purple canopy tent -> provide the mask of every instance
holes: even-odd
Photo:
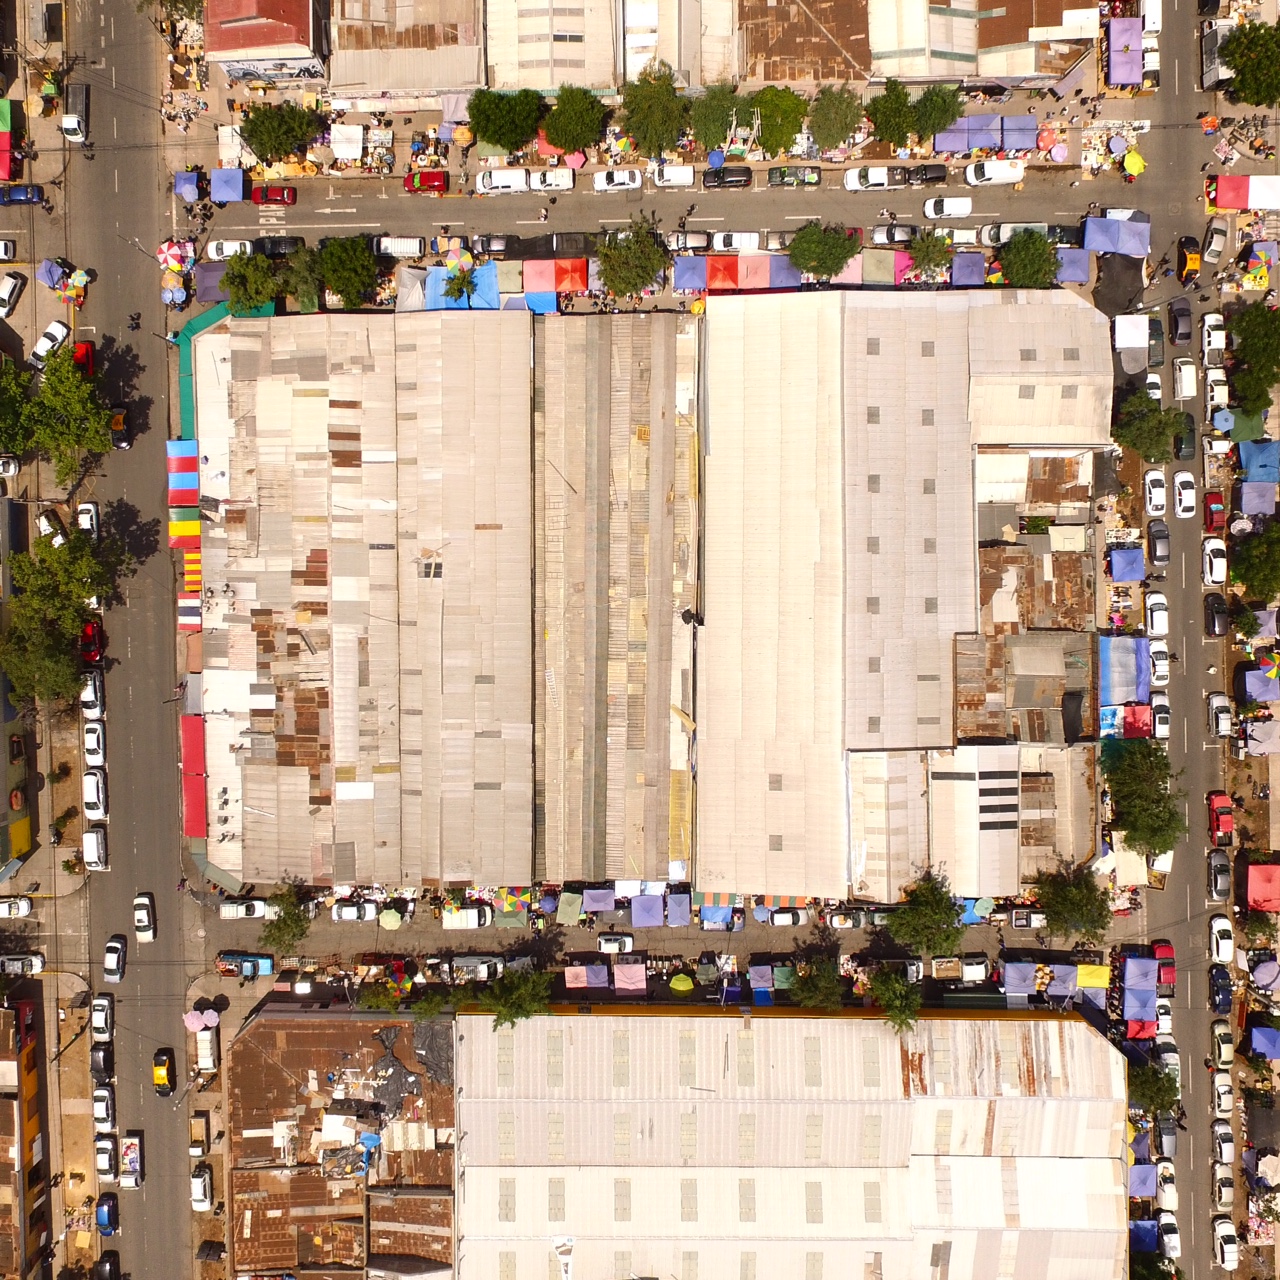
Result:
[[[674,276],[673,289],[678,292],[698,292],[706,289],[707,271],[706,258],[702,256],[688,255],[681,255],[674,258]]]
[[[1036,965],[1031,962],[1010,962],[1005,965],[1004,978],[1005,993],[1009,995],[1025,995],[1034,994],[1036,987]]]
[[[1106,218],[1086,218],[1084,224],[1084,247],[1087,251],[1101,253],[1118,253],[1126,256],[1145,257],[1150,250],[1150,223],[1132,219],[1126,220]]]
[[[1268,702],[1280,700],[1280,678],[1273,678],[1265,671],[1256,669],[1245,672],[1244,685],[1247,699],[1257,702]]]
[[[198,175],[191,171],[183,171],[174,175],[174,194],[176,198],[186,203],[192,203],[198,200]]]
[[[685,927],[689,925],[691,920],[691,902],[689,894],[670,894],[667,899],[667,923],[669,927]]]
[[[1142,989],[1154,991],[1157,984],[1158,963],[1153,957],[1130,956],[1125,958],[1123,980],[1126,990],[1137,990]]]
[[[1077,967],[1072,964],[1052,964],[1052,977],[1047,991],[1048,995],[1060,997],[1067,996],[1072,996],[1078,991],[1077,974]]]
[[[1277,637],[1277,610],[1271,609],[1269,610],[1255,610],[1254,614],[1258,621],[1259,627],[1256,637]]]
[[[632,898],[630,906],[632,928],[651,927],[661,927],[664,923],[664,899],[658,895],[641,894]]]
[[[35,277],[38,283],[45,285],[51,289],[58,289],[66,279],[68,272],[61,260],[45,258],[38,265],[35,272]]]
[[[244,201],[245,175],[242,169],[213,169],[210,174],[210,198],[213,203],[220,205]]]
[[[1059,246],[1056,251],[1059,262],[1058,279],[1059,283],[1088,283],[1090,274],[1089,252],[1083,249]]]
[[[615,910],[615,895],[612,887],[598,888],[588,888],[583,890],[582,901],[582,908],[587,912],[606,912]]]
[[[1122,1014],[1127,1021],[1155,1021],[1157,995],[1155,989],[1141,989],[1125,987]]]
[[[1108,29],[1108,60],[1107,85],[1113,87],[1140,86],[1142,82],[1142,18],[1111,18]]]
[[[586,966],[586,984],[588,988],[599,989],[607,989],[609,985],[609,967],[604,964],[594,964]]]
[[[1280,1032],[1274,1028],[1265,1026],[1256,1026],[1251,1029],[1251,1049],[1253,1054],[1271,1060],[1280,1059]]]
[[[1241,484],[1240,495],[1240,510],[1245,515],[1270,515],[1275,513],[1277,504],[1276,492],[1277,488],[1276,483],[1247,481]]]
[[[748,973],[749,981],[752,988],[772,989],[774,984],[772,966],[768,964],[762,965],[750,965]]]
[[[802,282],[801,273],[791,262],[789,257],[784,254],[772,254],[769,260],[769,285],[771,289],[798,288]]]
[[[1157,1187],[1156,1166],[1152,1164],[1133,1164],[1129,1170],[1129,1198],[1150,1198],[1155,1196]]]
[[[1033,115],[1025,114],[1017,116],[1006,116],[1001,118],[1002,138],[1004,150],[1036,151],[1039,126],[1037,118]]]
[[[212,303],[229,301],[229,294],[223,287],[222,280],[227,268],[226,262],[198,262],[194,269],[196,289],[196,301],[202,303]]]
[[[1113,547],[1110,552],[1110,568],[1112,580],[1116,582],[1140,582],[1146,577],[1144,553],[1142,547]]]
[[[956,288],[980,286],[985,284],[986,274],[985,256],[979,252],[958,252],[953,257],[951,267],[951,286]]]
[[[1002,127],[1002,118],[998,115],[976,115],[966,117],[969,149],[980,149],[997,150],[1001,147]]]

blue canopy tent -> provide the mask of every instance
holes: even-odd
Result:
[[[180,200],[186,203],[193,203],[199,199],[199,188],[198,175],[191,171],[183,171],[174,175],[174,194]]]
[[[630,906],[631,924],[633,928],[661,927],[664,923],[664,899],[658,895],[641,894],[632,898]]]
[[[707,271],[706,257],[691,255],[681,255],[674,258],[674,290],[678,292],[698,292],[706,289]]]
[[[535,314],[555,314],[558,309],[558,296],[553,292],[536,292],[524,294],[527,309]]]
[[[1157,985],[1158,967],[1157,961],[1153,957],[1127,956],[1124,962],[1123,984],[1127,991],[1143,989],[1154,991]]]
[[[962,116],[946,129],[934,134],[933,148],[936,153],[948,152],[966,152],[969,148],[967,118]]]
[[[1090,266],[1089,253],[1086,249],[1058,246],[1056,251],[1059,262],[1058,279],[1059,283],[1088,283],[1090,275]]]
[[[35,275],[37,282],[53,289],[60,287],[68,273],[66,268],[60,260],[47,258],[42,260],[36,268]]]
[[[1157,996],[1155,989],[1142,989],[1126,987],[1124,991],[1123,1008],[1123,1015],[1126,1020],[1142,1022],[1155,1021]]]
[[[1143,1220],[1129,1222],[1130,1238],[1130,1248],[1132,1252],[1141,1253],[1155,1253],[1158,1249],[1158,1225],[1155,1221]]]
[[[1240,485],[1240,510],[1245,515],[1270,515],[1275,513],[1277,502],[1276,484],[1268,482],[1261,483],[1249,481]]]
[[[1134,1198],[1150,1198],[1155,1196],[1157,1186],[1156,1165],[1148,1163],[1130,1165],[1129,1174],[1129,1197]]]
[[[424,309],[430,311],[449,309],[481,311],[498,310],[501,304],[498,289],[497,262],[491,262],[473,268],[472,273],[475,289],[470,298],[451,299],[443,292],[451,273],[447,267],[436,267],[428,271],[425,286]]]
[[[1144,553],[1142,547],[1113,547],[1110,552],[1110,568],[1112,580],[1116,582],[1140,582],[1146,577]]]
[[[1105,218],[1086,218],[1084,224],[1084,248],[1090,252],[1107,253],[1118,253],[1126,256],[1145,257],[1150,250],[1150,224],[1146,222]]]
[[[213,169],[210,175],[210,200],[217,205],[222,205],[244,201],[245,175],[242,169]]]
[[[1245,481],[1272,484],[1280,483],[1280,441],[1263,440],[1242,442],[1238,445],[1242,466],[1246,472]]]
[[[1280,700],[1280,679],[1272,678],[1267,672],[1260,669],[1255,669],[1244,672],[1244,685],[1246,696],[1251,701],[1262,703]]]
[[[971,287],[984,285],[986,277],[986,267],[985,256],[979,252],[960,252],[953,255],[951,267],[951,287]]]
[[[1025,113],[1024,115],[1002,117],[1002,137],[1004,150],[1032,151],[1036,150],[1039,125],[1037,117]]]
[[[976,115],[966,117],[969,149],[978,149],[997,150],[1001,147],[1002,131],[1002,118],[997,115]]]
[[[1253,1054],[1270,1060],[1280,1059],[1280,1032],[1274,1028],[1265,1026],[1256,1026],[1251,1029],[1251,1050]]]
[[[798,288],[802,282],[801,273],[785,254],[774,254],[770,256],[769,267],[769,281],[771,289]]]
[[[1100,675],[1099,698],[1100,706],[1118,706],[1130,702],[1144,702],[1149,699],[1150,683],[1150,641],[1143,637],[1099,636],[1099,659]],[[1131,963],[1139,957],[1130,957],[1126,964]],[[1150,984],[1154,987],[1154,968]]]
[[[1004,976],[1004,984],[1006,995],[1032,995],[1036,989],[1036,965],[1032,962],[1009,962],[1005,965]]]
[[[668,895],[667,902],[667,923],[669,927],[684,927],[690,925],[691,915],[691,900],[689,894],[673,894]]]

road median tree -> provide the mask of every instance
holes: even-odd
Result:
[[[1182,811],[1183,793],[1172,788],[1174,777],[1167,753],[1162,745],[1152,739],[1108,739],[1101,748],[1101,769],[1110,793],[1113,810],[1112,827],[1124,833],[1127,846],[1142,856],[1157,856],[1173,848],[1188,830]]]
[[[808,112],[809,103],[793,90],[784,86],[768,85],[754,95],[753,104],[760,117],[758,140],[766,154],[783,158],[794,144],[796,136],[802,128]]]
[[[298,948],[309,933],[311,918],[305,905],[300,886],[290,883],[267,900],[280,910],[277,917],[264,923],[260,936],[260,947],[286,957],[295,955]]]
[[[32,446],[54,464],[57,484],[66,485],[79,469],[84,452],[102,454],[112,449],[111,412],[98,395],[95,378],[88,378],[75,363],[71,348],[65,346],[47,360],[35,393],[22,412]]]
[[[896,147],[906,146],[915,127],[915,114],[908,91],[897,79],[889,78],[880,94],[869,99],[865,105],[865,114],[871,121],[875,138]]]
[[[509,153],[517,151],[536,136],[544,101],[536,91],[527,88],[515,93],[501,93],[486,89],[476,89],[468,101],[469,120],[476,137],[482,141],[502,148]]]
[[[798,970],[792,989],[792,996],[802,1008],[837,1010],[843,1006],[845,986],[836,962],[828,957],[807,961],[802,972]]]
[[[1235,544],[1230,562],[1230,570],[1233,581],[1242,584],[1250,596],[1268,602],[1280,595],[1280,523],[1273,521],[1265,526],[1261,532],[1239,539]]]
[[[1275,106],[1280,100],[1280,29],[1277,25],[1257,22],[1245,22],[1231,30],[1220,49],[1220,61],[1235,73],[1225,87],[1230,100],[1261,106]]]
[[[732,84],[721,83],[709,86],[701,97],[694,99],[690,106],[690,125],[698,143],[709,151],[725,145],[734,121],[744,122],[750,119],[752,94],[739,95]]]
[[[505,1026],[514,1026],[517,1021],[548,1013],[550,1009],[549,999],[552,985],[552,974],[531,969],[508,970],[490,984],[478,985],[473,989],[474,998],[483,1010],[494,1017],[493,1030]]]
[[[851,138],[861,123],[863,114],[861,99],[848,85],[827,85],[820,88],[811,105],[809,113],[809,130],[820,152],[838,148]]]
[[[962,909],[952,896],[947,878],[941,873],[927,872],[904,890],[902,903],[889,915],[887,929],[895,941],[923,955],[944,956],[955,952],[962,942],[966,929],[960,922]]]
[[[1179,1099],[1179,1087],[1175,1076],[1152,1063],[1130,1065],[1128,1073],[1129,1100],[1132,1105],[1149,1114],[1172,1111],[1177,1107]]]
[[[1232,348],[1231,390],[1235,401],[1245,413],[1261,413],[1272,406],[1271,390],[1280,380],[1280,314],[1261,302],[1256,302],[1234,313],[1227,322]]]

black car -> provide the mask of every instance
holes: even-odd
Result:
[[[519,237],[514,235],[506,234],[482,234],[471,237],[471,247],[473,252],[489,256],[505,255],[513,251],[518,243]]]
[[[1175,459],[1179,461],[1193,461],[1197,455],[1197,431],[1194,417],[1189,413],[1183,413],[1183,430],[1174,437],[1173,448]]]
[[[1149,320],[1148,367],[1153,369],[1163,367],[1165,360],[1165,337],[1163,325],[1157,316],[1151,315]]]
[[[724,166],[718,169],[709,168],[704,171],[702,181],[704,189],[733,188],[750,188],[753,182],[752,170],[746,166]]]
[[[945,185],[948,179],[948,171],[945,165],[939,164],[926,164],[906,168],[906,179],[909,186]]]
[[[1174,347],[1190,344],[1192,335],[1192,310],[1190,301],[1185,296],[1177,296],[1169,304],[1169,317],[1170,321],[1169,340]]]
[[[1204,596],[1204,623],[1206,635],[1210,637],[1221,637],[1226,635],[1229,627],[1227,602],[1221,593],[1211,592]]]
[[[90,1053],[90,1073],[95,1084],[102,1085],[110,1083],[114,1078],[114,1051],[112,1042],[91,1045]]]
[[[1213,1013],[1220,1016],[1230,1015],[1232,1007],[1232,986],[1229,974],[1225,966],[1218,964],[1209,966],[1210,1004]]]
[[[1049,233],[1048,237],[1051,243],[1058,246],[1079,248],[1083,246],[1084,236],[1082,224],[1054,224],[1049,226]]]
[[[254,242],[254,249],[255,253],[271,258],[285,258],[295,251],[305,246],[305,241],[302,237],[290,236],[269,236],[257,238]]]
[[[1153,566],[1160,567],[1166,566],[1170,563],[1171,549],[1169,527],[1164,520],[1151,520],[1148,524],[1147,532],[1148,538],[1148,558]]]
[[[108,1250],[103,1252],[93,1266],[92,1275],[93,1280],[120,1280],[121,1272],[119,1252],[113,1250]]]

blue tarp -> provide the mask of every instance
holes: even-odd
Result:
[[[1158,1249],[1158,1227],[1156,1221],[1144,1220],[1129,1222],[1131,1252],[1139,1253],[1155,1253]]]
[[[1129,1172],[1129,1197],[1134,1198],[1151,1198],[1155,1196],[1157,1186],[1156,1165],[1147,1163],[1131,1165]]]
[[[558,307],[558,299],[556,293],[552,292],[525,293],[525,300],[528,310],[536,314],[556,314]]]
[[[670,894],[667,899],[667,923],[669,927],[681,927],[690,925],[691,913],[691,902],[689,894]]]
[[[784,254],[773,254],[770,258],[769,266],[770,272],[770,288],[792,288],[799,287],[801,283],[801,273],[791,262],[789,257]]]
[[[1029,114],[1002,117],[1002,139],[1004,150],[1036,151],[1039,123],[1037,117]]]
[[[1123,984],[1126,990],[1138,990],[1143,989],[1155,991],[1157,983],[1158,965],[1154,957],[1128,956],[1124,962]]]
[[[752,988],[752,1003],[756,1006],[771,1006],[774,1004],[772,991],[765,988]]]
[[[244,201],[244,171],[240,169],[213,169],[210,174],[210,199],[216,204],[224,204]]]
[[[677,291],[698,291],[705,290],[707,269],[705,256],[681,255],[674,258],[674,279],[673,288]]]
[[[604,964],[594,964],[586,966],[586,984],[588,988],[605,989],[609,988],[609,967]]]
[[[631,927],[661,927],[664,923],[664,899],[658,895],[642,895],[631,898]]]
[[[1280,1059],[1280,1032],[1273,1028],[1264,1026],[1256,1026],[1251,1029],[1251,1049],[1253,1054],[1271,1060]]]
[[[1100,676],[1099,703],[1103,706],[1114,707],[1130,702],[1148,702],[1150,694],[1150,641],[1144,637],[1100,636],[1099,641]]]
[[[1131,1021],[1152,1022],[1156,1020],[1156,1010],[1157,992],[1153,989],[1149,990],[1126,987],[1124,991],[1123,1010],[1124,1018]]]
[[[1245,479],[1249,482],[1280,484],[1280,441],[1243,441],[1238,445],[1242,466],[1246,473]]]
[[[1146,577],[1144,553],[1142,547],[1115,547],[1110,552],[1110,572],[1112,580],[1116,582],[1140,582]]]
[[[1145,257],[1150,249],[1150,223],[1106,218],[1086,218],[1084,222],[1084,248],[1090,252],[1115,253],[1136,257]]]
[[[445,296],[444,289],[450,274],[447,267],[432,267],[427,273],[425,284],[425,301],[424,310],[433,311],[454,309],[480,311],[497,310],[501,307],[498,286],[497,263],[491,262],[473,268],[472,275],[476,288],[469,300],[465,298],[452,299]]]
[[[974,909],[978,900],[975,898],[966,898],[962,900],[963,902],[963,911],[960,919],[960,923],[967,926],[980,924],[984,918],[975,913]]]
[[[986,277],[986,267],[985,256],[979,252],[958,252],[953,257],[951,267],[951,287],[970,287],[984,285]]]
[[[174,180],[174,193],[177,198],[187,203],[195,202],[198,198],[198,176],[195,172],[185,171],[175,174]]]
[[[1059,246],[1056,250],[1059,261],[1058,282],[1063,283],[1088,283],[1090,276],[1090,263],[1088,250],[1084,249]]]
[[[700,911],[700,920],[705,923],[728,924],[732,919],[732,906],[701,906]]]

